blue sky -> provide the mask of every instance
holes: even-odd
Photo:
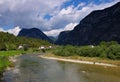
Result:
[[[16,35],[17,35],[19,31],[23,28],[31,28],[35,27],[40,29],[45,33],[48,35],[52,36],[56,36],[62,31],[67,30],[71,30],[87,15],[91,12],[95,10],[100,10],[105,8],[111,6],[120,1],[120,0],[0,0],[0,31],[3,31],[15,34]]]
[[[76,6],[80,3],[82,3],[80,2],[88,4],[91,3],[99,4],[104,3],[111,2],[113,0],[71,0],[67,2],[66,2],[63,7],[66,7],[72,5]]]
[[[77,6],[81,3],[85,3],[85,5],[87,5],[91,3],[93,3],[97,5],[104,3],[108,3],[114,0],[70,0],[61,5],[61,9],[66,8],[69,6],[74,5],[75,8]],[[48,14],[46,14],[44,18],[46,19],[50,19],[52,16]],[[80,10],[82,8],[81,6]]]

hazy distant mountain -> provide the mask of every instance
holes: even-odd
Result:
[[[57,39],[57,37],[49,36],[48,36],[54,43]]]
[[[56,42],[58,44],[65,44],[80,45],[84,45],[97,44],[101,42],[102,41],[113,41],[111,40],[118,41],[120,44],[120,2],[111,7],[107,8],[103,10],[100,10],[94,11],[84,18],[72,31],[65,32],[61,32]]]
[[[34,28],[30,28],[32,29],[23,29],[19,32],[18,36],[21,36],[34,38],[50,41],[48,42],[52,42],[53,41],[46,36],[48,35],[45,35],[40,29]]]

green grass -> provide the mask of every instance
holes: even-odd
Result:
[[[6,67],[10,65],[11,63],[8,59],[8,57],[2,56],[0,56],[0,76],[1,76],[3,71],[4,71]]]
[[[15,50],[13,51],[0,51],[0,78],[2,76],[2,72],[8,67],[13,66],[13,63],[9,61],[9,57],[12,56],[19,55],[24,52],[21,50]]]
[[[7,67],[13,67],[15,65],[13,63],[9,61],[9,57],[18,55],[28,53],[32,53],[32,51],[27,50],[29,51],[17,50],[12,50],[10,51],[0,51],[0,77],[2,77],[2,74]]]
[[[12,67],[13,65],[13,63],[9,61],[9,57],[18,55],[23,54],[38,54],[41,52],[39,51],[35,48],[34,49],[32,48],[31,48],[26,51],[22,50],[18,50],[4,51],[0,51],[0,77],[2,77],[2,74],[4,70],[8,67]]]
[[[18,55],[22,53],[23,52],[25,51],[19,50],[14,50],[12,51],[0,51],[0,56],[6,56],[6,57]]]

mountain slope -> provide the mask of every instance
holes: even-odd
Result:
[[[54,43],[57,39],[57,37],[49,36],[48,36]]]
[[[107,8],[103,10],[94,11],[92,12],[81,21],[74,29],[66,34],[66,32],[61,32],[59,36],[57,41],[55,42],[58,44],[64,44],[81,45],[88,45],[97,44],[101,42],[102,41],[113,41],[111,40],[118,41],[120,44],[120,2],[116,4],[111,7]]]
[[[18,36],[22,36],[27,37],[40,39],[50,41],[48,42],[52,42],[52,40],[47,37],[42,31],[36,28],[33,28],[29,29],[23,29],[19,32]]]

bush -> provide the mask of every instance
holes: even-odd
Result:
[[[108,50],[108,58],[113,59],[120,59],[120,45],[111,45]]]
[[[0,43],[0,50],[2,51],[6,51],[7,49],[6,45],[4,43]]]
[[[76,47],[75,47],[68,45],[66,46],[62,46],[56,49],[56,51],[55,49],[53,53],[56,55],[63,56],[71,56],[75,55],[76,51]]]
[[[120,59],[120,44],[116,43],[118,42],[112,41],[110,42],[101,42],[100,45],[94,46],[95,47],[88,46],[84,46],[78,47],[69,45],[65,46],[62,46],[58,48],[53,52],[55,55],[64,56],[72,56],[77,55],[87,57],[96,57],[107,58],[115,60],[116,59]]]
[[[8,50],[16,50],[17,48],[18,47],[14,44],[6,44],[7,51]]]

